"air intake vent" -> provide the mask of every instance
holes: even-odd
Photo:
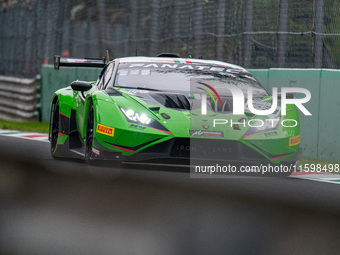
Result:
[[[157,101],[164,106],[168,108],[173,108],[178,109],[189,110],[190,108],[190,104],[186,96],[181,94],[169,94],[155,93],[150,95]]]

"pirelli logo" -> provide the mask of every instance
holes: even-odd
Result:
[[[293,137],[289,139],[289,146],[293,146],[299,144],[300,144],[300,135]]]
[[[110,136],[112,136],[113,138],[114,134],[114,128],[99,124],[97,124],[97,130],[95,130],[99,133]]]

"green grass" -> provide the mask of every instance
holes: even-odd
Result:
[[[0,120],[0,129],[5,129],[14,130],[25,131],[43,133],[48,133],[49,131],[49,123],[39,122],[20,122],[10,121]]]

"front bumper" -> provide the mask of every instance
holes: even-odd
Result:
[[[294,164],[301,156],[301,149],[297,152],[292,152],[282,155],[267,155],[267,157],[239,141],[231,140],[199,139],[181,138],[173,138],[166,141],[156,144],[130,156],[125,156],[120,152],[110,150],[103,146],[95,138],[94,142],[97,148],[90,157],[94,160],[113,160],[123,162],[138,162],[143,163],[166,164],[192,165],[206,163],[204,164],[220,162],[223,163],[255,165],[266,164],[274,164],[271,158],[281,158],[279,164]]]

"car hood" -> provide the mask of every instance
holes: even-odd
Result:
[[[189,101],[187,97],[184,93],[173,93],[157,91],[142,90],[136,89],[123,89],[119,90],[126,96],[127,95],[140,103],[146,107],[150,106],[157,107],[162,107],[180,110],[190,110],[190,105]]]

